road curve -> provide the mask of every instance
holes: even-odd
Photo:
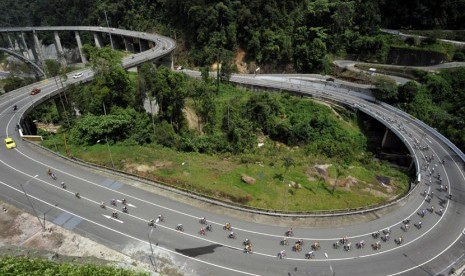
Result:
[[[356,97],[349,90],[328,92],[288,80],[275,80],[251,76],[233,75],[231,81],[239,83],[292,91],[334,102],[339,102],[371,115],[384,124],[392,127],[415,155],[418,166],[434,168],[434,173],[430,184],[428,170],[420,170],[422,181],[412,191],[410,195],[396,206],[384,212],[377,212],[378,218],[362,223],[358,220],[343,227],[324,227],[310,224],[314,221],[309,217],[307,226],[289,221],[285,223],[265,224],[259,216],[253,216],[252,220],[241,219],[231,212],[218,212],[211,206],[204,208],[189,204],[189,199],[175,200],[164,195],[168,192],[139,185],[127,185],[134,180],[117,175],[105,174],[56,156],[20,140],[14,126],[26,110],[57,91],[56,83],[47,80],[0,96],[0,128],[5,136],[16,138],[17,148],[12,150],[0,148],[0,198],[40,216],[46,213],[47,220],[122,251],[135,247],[148,254],[150,249],[148,240],[158,243],[158,250],[168,252],[186,267],[186,275],[335,275],[428,275],[447,274],[450,268],[463,263],[465,219],[463,215],[465,208],[465,179],[463,160],[432,132],[424,127],[416,120],[397,111],[386,105],[374,103]],[[162,47],[156,48],[125,59],[122,64],[130,67],[165,54]],[[129,203],[129,214],[121,213],[121,203],[114,209],[119,212],[119,219],[111,219],[112,208],[101,209],[98,204],[103,201],[107,202],[113,198],[117,199],[126,198]],[[204,236],[197,234],[201,226],[199,217],[206,217],[215,230]],[[370,236],[374,231],[391,228],[390,241],[384,242]],[[333,243],[345,236],[352,244],[352,250],[334,249]],[[291,239],[288,247],[279,244],[288,227],[293,227],[295,236]],[[220,228],[227,222],[231,222],[238,239],[227,239],[227,232]],[[155,218],[157,214],[163,214],[166,220],[153,229],[146,224],[149,219]],[[241,242],[248,237],[253,243],[254,254],[244,254]],[[305,254],[316,241],[322,246],[315,253],[314,259],[305,259]],[[160,36],[144,34],[157,40],[159,44],[174,45],[172,40]],[[298,252],[291,251],[296,239],[304,239],[303,251]],[[410,231],[404,232],[400,228],[406,218],[411,218]],[[416,214],[432,205],[437,209],[433,212],[427,211],[423,218]],[[34,96],[28,95],[32,86],[41,88],[42,92]],[[47,175],[47,168],[52,169],[59,179],[53,180]],[[441,174],[442,186],[449,188],[447,193],[438,185],[437,173]],[[287,255],[285,259],[278,259],[276,254],[285,248]],[[430,203],[425,202],[424,190],[428,193],[434,192]],[[382,248],[374,251],[370,245],[379,240]],[[355,248],[355,243],[365,240],[366,247],[360,249]],[[173,228],[179,223],[184,224],[184,232],[177,231]],[[429,166],[425,164],[425,157],[436,156]],[[86,70],[84,80],[92,80],[92,72]],[[398,246],[393,240],[401,236],[405,240]],[[417,229],[412,225],[422,220],[422,229]],[[68,78],[66,85],[83,80]],[[60,181],[66,182],[67,190],[60,187]],[[453,195],[452,200],[445,199],[449,192]],[[428,150],[416,150],[419,146],[424,147],[428,146]],[[11,108],[15,103],[19,108],[16,112]],[[80,192],[81,198],[75,198],[74,192]],[[437,161],[445,159],[445,165]],[[443,214],[436,213],[442,207]]]

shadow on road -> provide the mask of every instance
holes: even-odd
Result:
[[[215,244],[211,245],[203,247],[192,248],[184,249],[175,249],[176,251],[184,255],[191,257],[196,257],[200,255],[209,254],[214,253],[215,249],[219,247],[221,247],[223,246],[218,244]]]

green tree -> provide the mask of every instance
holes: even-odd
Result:
[[[404,103],[411,103],[414,99],[420,88],[420,87],[417,83],[413,81],[410,81],[405,84],[398,87],[398,98],[399,102]]]
[[[74,98],[79,110],[83,112],[90,112],[93,114],[102,114],[106,111],[108,114],[114,105],[125,108],[129,107],[140,108],[140,106],[137,106],[136,95],[137,92],[129,78],[128,74],[122,66],[121,61],[122,55],[108,47],[100,48],[85,45],[84,50],[90,60],[92,68],[95,73],[95,81],[83,89],[82,93],[77,94]]]
[[[396,82],[388,78],[384,77],[376,77],[375,84],[375,88],[373,92],[374,96],[379,100],[388,102],[392,102],[396,100],[398,96],[398,88]]]
[[[185,105],[184,101],[188,94],[186,87],[186,78],[184,74],[173,72],[168,68],[162,66],[155,72],[154,93],[153,97],[156,99],[159,109],[158,116],[160,120],[166,120],[172,125],[176,132],[179,132],[185,123],[184,115],[182,111]]]

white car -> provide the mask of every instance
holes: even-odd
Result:
[[[78,72],[80,73],[76,73],[73,77],[75,79],[80,78],[84,75],[83,74],[82,72]]]

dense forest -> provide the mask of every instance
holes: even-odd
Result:
[[[414,1],[358,0],[354,1],[342,0],[335,1],[323,0],[292,0],[288,1],[270,0],[234,1],[230,0],[218,1],[196,0],[119,0],[115,1],[103,0],[27,0],[23,1],[5,0],[0,3],[0,25],[6,26],[75,25],[106,25],[105,15],[107,11],[110,26],[143,31],[155,31],[177,38],[189,52],[189,62],[201,66],[215,62],[231,60],[239,48],[246,52],[246,60],[285,68],[291,65],[294,70],[305,72],[327,70],[330,63],[328,55],[357,55],[368,52],[381,56],[386,46],[386,38],[378,33],[379,27],[423,29],[428,28],[464,28],[465,14],[458,12],[465,8],[465,0],[449,1]]]
[[[334,73],[331,62],[334,57],[345,57],[378,62],[385,61],[388,48],[397,42],[390,36],[379,32],[379,28],[432,29],[464,29],[465,15],[461,12],[465,7],[465,0],[446,1],[420,0],[409,1],[365,0],[348,1],[344,0],[292,0],[288,1],[268,0],[235,1],[181,0],[112,0],[27,0],[21,1],[5,0],[0,2],[0,25],[7,26],[72,25],[106,25],[105,12],[108,16],[110,26],[143,31],[153,31],[177,38],[182,58],[176,59],[192,65],[203,66],[219,61],[225,63],[234,59],[239,49],[245,52],[245,61],[282,71]],[[410,83],[400,87],[387,83],[378,86],[377,95],[380,99],[395,104],[440,130],[463,149],[464,143],[463,125],[465,120],[463,111],[464,87],[462,70],[433,75],[425,74],[418,77],[418,84]],[[115,92],[112,86],[99,90],[108,79],[84,88],[83,95],[94,93],[107,96],[92,103],[84,111],[99,115],[102,111],[100,103],[105,100],[110,111],[115,100],[121,108],[140,105],[141,91],[131,87],[128,77],[121,74],[121,70],[117,68],[111,77],[119,77],[118,83],[112,83],[113,87],[124,87],[125,91]],[[168,120],[178,133],[182,127],[181,118],[169,118],[176,109],[163,110],[165,103],[162,107],[163,120]],[[179,93],[185,93],[184,88],[175,85],[179,76],[174,77],[165,72],[163,77],[174,78],[167,85]],[[465,55],[459,50],[448,53],[450,59],[463,60]],[[12,89],[21,83],[17,78],[9,83]],[[204,109],[207,123],[210,112]],[[93,97],[83,96],[78,102]],[[172,101],[180,101],[180,98],[168,98]],[[418,44],[413,39],[411,44]],[[120,95],[126,96],[117,100]]]

